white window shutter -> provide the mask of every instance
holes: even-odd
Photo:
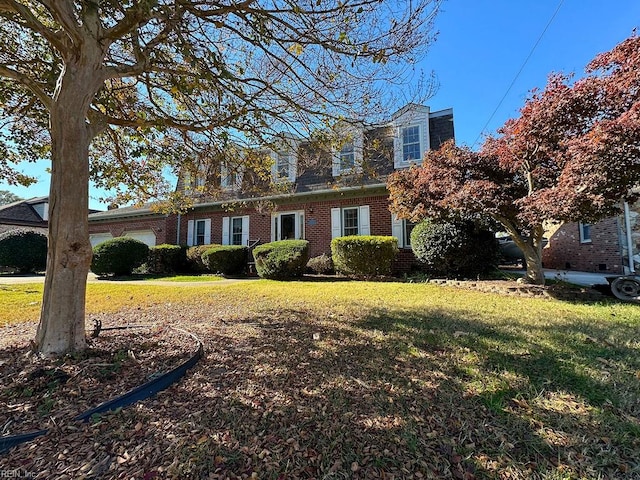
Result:
[[[205,222],[204,242],[205,246],[211,244],[211,219],[206,219]]]
[[[248,246],[249,240],[249,221],[250,217],[248,216],[243,216],[242,219],[242,245]]]
[[[277,214],[273,214],[275,215],[272,215],[272,220],[271,225],[272,223],[271,234],[271,241],[275,241],[279,240],[278,235],[278,227],[279,217]]]
[[[370,235],[370,226],[369,209],[369,205],[359,206],[359,219],[358,217],[359,225],[359,231],[360,235]]]
[[[230,240],[230,217],[223,217],[222,222],[222,245],[229,245],[230,243],[229,238]]]
[[[406,242],[404,241],[403,234],[403,221],[398,218],[396,214],[392,214],[392,236],[396,237],[398,241],[398,247],[404,247]]]
[[[289,156],[289,181],[294,184],[297,178],[297,149],[294,149],[293,153]]]
[[[190,220],[188,221],[187,230],[187,246],[193,246],[194,244],[194,220]]]
[[[332,238],[334,238],[342,236],[341,219],[341,208],[331,208],[331,220]]]

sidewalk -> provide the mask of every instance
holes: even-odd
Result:
[[[606,277],[614,277],[618,275],[609,273],[605,274],[590,272],[586,272],[567,270],[544,269],[544,274],[546,279],[559,280],[578,285],[586,286],[601,285],[608,285],[609,283],[606,279]],[[525,271],[523,270],[508,270],[511,272],[522,274],[524,275]]]

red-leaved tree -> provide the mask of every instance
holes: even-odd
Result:
[[[544,284],[541,259],[544,228],[547,223],[580,220],[594,221],[618,212],[622,201],[635,201],[640,180],[640,37],[633,35],[608,52],[597,56],[587,67],[585,77],[573,83],[568,76],[552,74],[544,91],[534,91],[522,109],[518,118],[508,120],[498,131],[498,136],[487,138],[479,152],[447,143],[438,150],[427,152],[423,165],[393,174],[388,182],[393,212],[416,221],[428,217],[446,216],[453,213],[488,216],[501,223],[524,253],[527,268],[526,281],[538,284]]]

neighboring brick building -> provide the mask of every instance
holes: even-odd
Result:
[[[389,208],[386,177],[395,170],[419,163],[428,149],[437,149],[444,141],[454,138],[453,113],[451,109],[433,112],[426,106],[411,104],[395,113],[387,124],[359,128],[349,127],[344,135],[348,140],[331,151],[315,152],[322,161],[315,162],[312,168],[305,168],[301,159],[309,154],[312,147],[307,140],[289,137],[278,152],[271,152],[273,160],[272,179],[275,184],[285,182],[291,187],[288,192],[257,196],[246,193],[253,191],[255,177],[249,172],[229,172],[223,164],[215,175],[207,174],[206,178],[180,178],[177,189],[196,188],[204,182],[217,182],[226,195],[221,199],[212,200],[202,199],[183,215],[167,215],[155,213],[149,208],[138,209],[129,207],[89,215],[89,223],[92,245],[111,237],[128,235],[142,240],[151,245],[166,243],[193,245],[214,243],[247,245],[251,240],[262,243],[289,238],[304,238],[310,242],[310,257],[330,252],[331,238],[352,234],[393,235],[398,238],[401,249],[395,268],[407,271],[414,259],[409,244],[410,223],[392,218]]]
[[[621,216],[607,218],[595,224],[577,223],[568,223],[547,232],[549,242],[543,251],[543,265],[548,268],[620,274],[640,271],[640,203],[630,207],[628,205]],[[631,250],[632,264],[629,260],[629,250]]]

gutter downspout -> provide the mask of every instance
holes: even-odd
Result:
[[[631,229],[630,214],[628,202],[624,202],[624,216],[626,235],[627,246],[628,256],[628,266],[630,275],[635,273],[635,266],[633,256],[633,243]]]
[[[176,238],[176,245],[180,245],[180,239],[181,229],[180,231],[181,223],[181,215],[179,212],[177,215]]]

